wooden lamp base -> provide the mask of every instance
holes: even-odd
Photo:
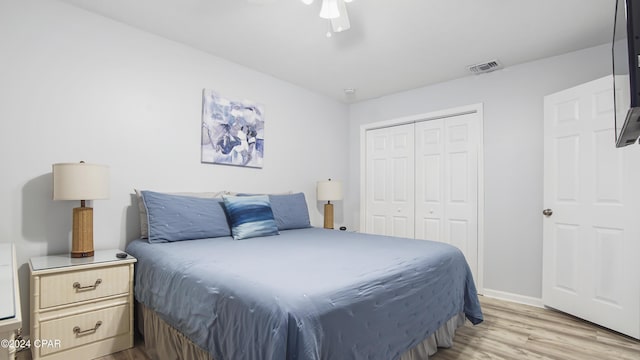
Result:
[[[73,219],[72,242],[72,246],[71,257],[74,258],[89,257],[94,256],[93,237],[93,209],[90,207],[79,207],[73,209]]]
[[[333,204],[329,203],[325,204],[324,207],[324,228],[329,229],[334,229],[334,215]]]

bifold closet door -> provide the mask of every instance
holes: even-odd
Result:
[[[366,132],[365,228],[363,232],[445,242],[454,245],[463,252],[476,280],[478,269],[478,150],[481,129],[478,119],[478,113],[465,114],[370,130]]]
[[[366,135],[366,208],[366,233],[414,238],[414,159],[415,154],[414,145],[414,124],[407,124],[391,127],[369,130]]]
[[[419,122],[415,123],[415,238],[449,243],[459,248],[464,254],[476,279],[478,246],[478,152],[479,134],[477,114],[471,113],[433,120]]]

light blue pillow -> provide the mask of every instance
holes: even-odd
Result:
[[[148,191],[142,191],[142,197],[147,211],[148,223],[148,242],[155,243],[220,237],[232,235],[225,212],[222,198],[200,198],[167,194]]]
[[[274,218],[268,195],[260,195],[258,196],[244,196],[240,197],[224,196],[223,199],[226,210],[231,226],[232,237],[237,240],[255,237],[277,235],[279,234],[277,226]]]
[[[297,193],[293,194],[268,195],[275,220],[279,231],[280,230],[307,228],[311,227],[308,209],[304,193]]]

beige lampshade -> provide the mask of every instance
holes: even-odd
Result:
[[[103,165],[83,163],[59,163],[53,165],[53,180],[54,184],[53,195],[53,200],[90,200],[105,199],[109,198],[109,170],[107,166]]]
[[[333,180],[329,180],[327,181],[319,181],[317,184],[317,201],[332,201],[343,200],[342,182]]]

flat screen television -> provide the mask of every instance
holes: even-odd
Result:
[[[640,134],[640,71],[639,67],[640,57],[640,0],[616,0],[616,5],[613,42],[612,47],[614,89],[616,147],[622,147],[636,143]],[[629,97],[625,96],[628,90]]]

